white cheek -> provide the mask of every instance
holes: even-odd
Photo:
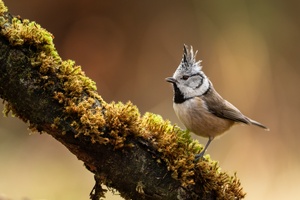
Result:
[[[201,95],[205,93],[209,89],[210,85],[208,78],[205,78],[203,81],[202,85],[198,88],[196,89],[199,96],[200,95]]]
[[[185,91],[183,93],[185,97],[186,98],[195,97],[193,96],[198,96],[199,95],[199,91],[194,89],[190,87],[185,87],[184,90],[181,91]]]
[[[182,82],[179,84],[177,86],[184,96],[186,98],[191,98],[196,96],[200,96],[204,94],[210,87],[210,83],[207,77],[206,76],[203,80],[202,84],[199,86],[200,82],[196,83],[196,81],[190,82]]]

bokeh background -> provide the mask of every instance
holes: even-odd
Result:
[[[271,199],[276,200],[300,198],[299,192],[300,144],[299,123],[300,111],[299,92],[300,76],[299,71],[300,53],[300,1],[258,0],[232,0],[228,1],[206,0],[182,1],[178,0],[168,1],[120,1],[80,0],[28,0],[24,1],[4,0],[11,13],[37,22],[55,35],[54,43],[63,59],[73,59],[81,66],[88,76],[97,82],[98,91],[106,101],[131,101],[138,106],[142,113],[149,111],[159,114],[184,128],[175,115],[172,108],[172,87],[163,79],[173,74],[181,59],[183,44],[193,45],[198,54],[197,58],[203,60],[203,69],[210,78],[218,92],[248,116],[269,126],[272,131],[266,132],[255,127],[235,126],[225,135],[213,142],[208,151],[213,159],[218,160],[223,170],[231,174],[236,171],[247,194],[246,200]],[[77,199],[88,199],[88,195],[94,183],[92,174],[88,172],[80,161],[58,142],[46,134],[37,134],[29,135],[26,124],[13,117],[0,117],[0,196],[16,200],[29,198],[34,200]],[[106,199],[122,199],[117,195],[108,194]],[[203,138],[198,138],[202,144],[207,141]]]

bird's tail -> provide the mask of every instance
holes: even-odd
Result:
[[[247,119],[249,119],[251,124],[254,125],[255,125],[264,129],[267,131],[271,130],[270,129],[264,125],[256,121],[249,118]]]

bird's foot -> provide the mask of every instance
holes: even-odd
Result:
[[[203,151],[200,153],[195,155],[195,161],[197,162],[201,159],[203,158],[205,151]]]

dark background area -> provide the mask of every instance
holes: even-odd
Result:
[[[55,36],[54,42],[59,53],[63,59],[73,59],[97,83],[98,91],[105,101],[132,101],[143,113],[147,111],[159,114],[184,128],[175,115],[172,108],[172,87],[163,79],[172,75],[179,64],[182,56],[183,44],[192,45],[198,52],[197,59],[202,60],[203,69],[221,95],[235,105],[246,115],[269,126],[272,131],[266,132],[255,127],[241,126],[234,127],[225,135],[213,142],[208,151],[212,158],[220,162],[222,170],[232,174],[236,171],[247,194],[246,200],[269,199],[277,200],[286,199],[295,199],[299,192],[300,142],[299,125],[299,80],[300,20],[299,16],[300,1],[262,1],[256,0],[210,1],[206,0],[196,1],[147,1],[51,0],[29,0],[25,1],[7,0],[5,2],[11,13],[35,21],[40,24]],[[0,197],[6,195],[14,200],[26,197],[33,199],[87,199],[94,182],[92,174],[85,170],[82,162],[66,150],[62,145],[46,134],[37,134],[29,135],[25,124],[18,119],[0,117]],[[120,199],[120,197],[108,195],[107,199]],[[206,139],[197,137],[204,144]]]

